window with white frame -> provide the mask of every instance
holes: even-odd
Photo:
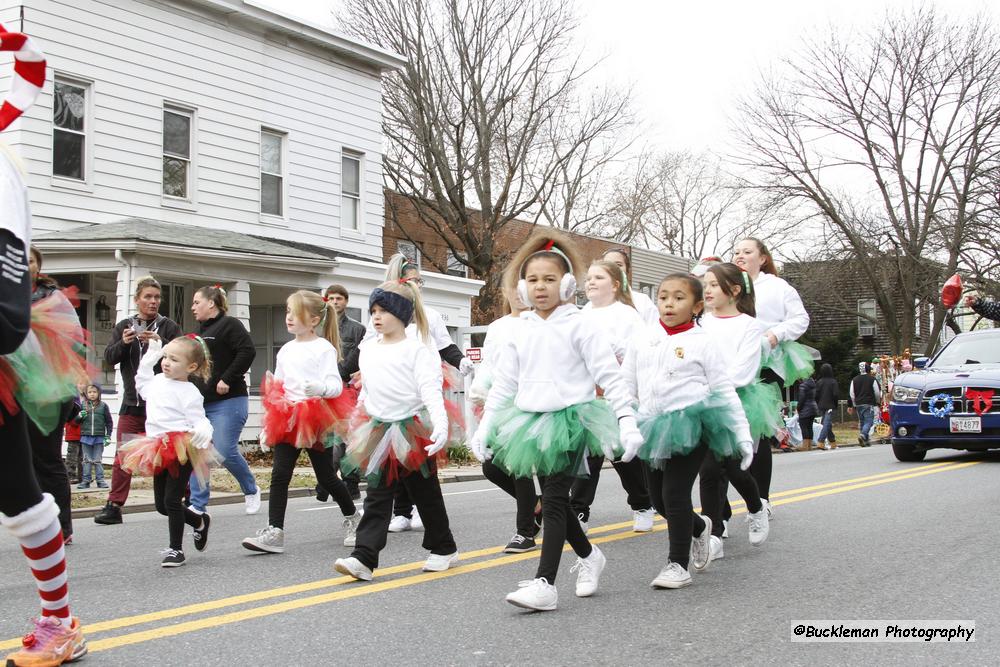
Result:
[[[164,196],[186,199],[191,199],[192,159],[192,138],[194,119],[194,111],[166,105],[163,111],[162,144],[162,192]]]
[[[874,336],[876,333],[876,325],[874,320],[877,316],[877,308],[875,299],[857,299],[858,314],[858,328],[860,336]]]
[[[360,196],[361,170],[361,155],[346,153],[342,154],[341,187],[341,228],[356,231],[360,230],[361,202]]]
[[[66,178],[83,181],[87,179],[87,135],[89,131],[88,115],[90,88],[88,84],[56,77],[54,82],[52,163],[53,175]]]
[[[396,252],[403,254],[406,258],[408,263],[413,264],[420,268],[421,264],[421,258],[420,253],[416,246],[413,242],[397,240],[396,245]]]
[[[262,129],[260,143],[260,210],[262,214],[277,216],[284,216],[284,157],[285,135],[271,130]]]
[[[462,262],[460,258],[453,253],[449,251],[446,274],[459,277],[468,277],[468,266]]]

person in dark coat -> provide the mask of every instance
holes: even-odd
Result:
[[[799,383],[797,398],[797,408],[799,424],[802,432],[803,441],[799,451],[808,451],[812,449],[813,439],[814,434],[813,429],[814,420],[819,413],[816,398],[816,381],[810,377]]]
[[[836,436],[833,430],[833,418],[839,402],[839,387],[830,364],[826,363],[820,367],[820,378],[816,384],[816,403],[822,419],[822,429],[816,441],[817,446],[821,446],[827,450],[837,448]]]

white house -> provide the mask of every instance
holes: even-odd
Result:
[[[0,23],[30,34],[46,53],[50,71],[40,101],[3,135],[26,164],[34,218],[34,240],[45,256],[45,272],[82,290],[81,319],[93,333],[97,359],[101,358],[113,323],[133,313],[131,295],[136,279],[150,273],[164,284],[163,311],[188,331],[196,329],[189,307],[194,289],[219,282],[229,291],[232,313],[248,326],[259,353],[250,374],[252,386],[272,366],[277,349],[288,337],[283,325],[285,297],[297,288],[319,289],[337,281],[349,289],[359,316],[371,290],[381,279],[383,208],[381,105],[381,74],[405,63],[400,56],[275,12],[251,0],[7,0],[0,9]],[[478,293],[481,282],[448,276],[427,275],[426,300],[451,313],[455,327],[469,324],[469,297]],[[104,367],[103,383],[109,391],[116,385],[114,369]],[[244,438],[256,438],[256,402]]]

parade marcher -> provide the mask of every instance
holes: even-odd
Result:
[[[356,532],[356,545],[349,558],[336,559],[335,570],[358,580],[370,581],[379,563],[379,554],[386,544],[396,488],[405,485],[424,522],[423,547],[431,552],[423,566],[424,571],[445,571],[458,559],[458,550],[452,534],[436,468],[449,439],[449,422],[442,395],[440,362],[430,344],[427,316],[422,306],[419,288],[406,278],[384,283],[370,294],[369,305],[372,324],[379,335],[362,342],[359,362],[363,381],[358,415],[349,435],[344,468],[360,470],[368,482],[363,514]],[[412,320],[417,336],[408,336],[406,328]]]
[[[85,394],[86,401],[75,418],[81,428],[81,440],[84,456],[83,473],[77,488],[84,489],[89,488],[93,478],[99,488],[108,488],[104,475],[102,459],[104,447],[110,444],[110,439],[113,429],[113,420],[109,406],[102,400],[100,387],[95,384],[91,384],[86,387]]]
[[[647,295],[637,290],[629,290],[635,308],[645,323],[655,323],[659,318],[658,308]],[[625,248],[615,248],[607,250],[602,254],[601,259],[613,262],[622,270],[631,285],[631,261],[629,253]]]
[[[875,377],[875,367],[869,362],[860,362],[859,367],[859,374],[852,379],[849,391],[848,413],[856,409],[859,425],[859,432],[858,441],[860,446],[865,447],[870,446],[871,432],[879,406],[881,402],[882,392],[879,382]]]
[[[0,447],[5,457],[0,470],[0,522],[19,543],[31,569],[40,600],[41,614],[34,622],[33,631],[24,636],[20,649],[6,656],[6,664],[16,667],[35,665],[59,665],[82,657],[88,651],[79,620],[72,616],[69,602],[64,544],[57,506],[51,494],[43,494],[35,475],[26,423],[29,418],[21,400],[31,395],[30,384],[40,383],[47,378],[19,376],[18,354],[32,355],[31,345],[38,345],[31,330],[31,296],[33,284],[28,264],[31,238],[31,219],[27,188],[16,158],[5,145],[0,144],[0,254],[4,259],[3,279],[0,283],[0,357]],[[17,95],[18,107],[6,100],[0,110],[0,130],[4,129],[34,101],[45,81],[45,59],[31,39],[21,33],[10,33],[0,25],[0,50],[13,51],[16,65],[12,86]]]
[[[145,433],[146,409],[145,402],[135,389],[135,378],[141,359],[147,350],[150,341],[157,340],[164,345],[181,335],[180,327],[173,321],[158,313],[161,302],[161,284],[150,275],[137,279],[133,300],[138,314],[119,321],[111,332],[111,340],[105,349],[104,356],[105,362],[110,365],[118,365],[123,387],[121,406],[119,410],[116,444],[118,448],[135,436]],[[120,458],[116,449],[111,478],[111,487],[105,507],[94,518],[95,523],[105,525],[122,524],[122,507],[127,501],[131,485],[131,475],[120,467]]]
[[[734,263],[750,274],[755,294],[756,317],[764,326],[767,343],[761,376],[764,381],[777,384],[779,389],[813,373],[812,355],[803,346],[795,342],[807,330],[810,320],[798,292],[778,275],[773,258],[765,245],[759,239],[747,238],[737,244],[734,253]],[[770,518],[773,512],[769,499],[772,471],[772,447],[777,445],[777,438],[767,438],[758,448],[751,468]]]
[[[521,316],[524,321],[500,352],[482,419],[469,446],[480,461],[492,455],[495,464],[517,479],[537,474],[542,488],[542,508],[545,536],[534,579],[521,582],[519,589],[505,596],[507,603],[537,612],[557,609],[558,597],[555,583],[564,543],[568,541],[578,558],[572,570],[577,572],[576,596],[589,597],[596,592],[606,559],[602,551],[588,540],[568,502],[574,478],[588,474],[587,455],[601,453],[613,458],[621,440],[638,447],[639,433],[611,344],[601,330],[589,324],[575,304],[577,272],[583,268],[577,250],[562,236],[551,230],[534,233],[510,262],[518,269],[518,297],[533,309]],[[597,399],[596,386],[603,388],[607,400]]]
[[[136,389],[147,404],[146,434],[124,444],[121,449],[122,467],[132,473],[153,477],[155,507],[159,513],[168,517],[169,547],[163,551],[162,568],[172,568],[184,565],[186,560],[183,550],[183,535],[185,523],[193,528],[194,546],[199,551],[206,549],[211,519],[208,513],[197,513],[183,503],[191,476],[206,479],[215,456],[211,447],[213,428],[205,413],[203,395],[191,380],[194,376],[204,382],[212,376],[212,360],[204,340],[192,334],[175,339],[162,348],[158,340],[152,339],[140,363],[136,376]],[[162,372],[154,375],[154,366],[161,365]]]
[[[649,491],[655,507],[668,521],[669,551],[667,563],[650,585],[655,588],[679,588],[691,584],[690,568],[700,571],[709,567],[712,519],[694,513],[691,498],[694,481],[708,452],[722,460],[739,457],[741,469],[748,469],[753,455],[749,427],[723,355],[719,353],[714,337],[695,324],[703,308],[702,282],[688,274],[670,274],[662,281],[657,290],[661,316],[658,323],[647,327],[632,338],[621,370],[632,401],[638,401],[639,425],[642,437],[638,446],[625,446],[624,461],[637,455],[649,465]]]
[[[817,446],[821,446],[826,450],[837,449],[836,435],[833,429],[833,420],[834,412],[838,407],[840,395],[838,382],[834,376],[832,366],[828,363],[824,363],[820,369],[820,378],[816,384],[816,398],[817,406],[822,417],[822,428],[816,442]]]
[[[516,285],[517,279],[515,271],[509,267],[504,273],[502,290],[511,312],[488,325],[482,351],[482,359],[470,388],[468,398],[480,413],[485,404],[489,389],[492,384],[493,370],[499,359],[500,352],[524,323],[521,314],[529,309],[517,295]],[[516,500],[516,531],[504,549],[504,553],[524,553],[537,548],[537,538],[542,526],[541,503],[536,490],[534,478],[530,476],[516,478],[495,465],[492,460],[483,460],[482,465],[483,474],[486,478]]]
[[[229,305],[225,290],[219,285],[202,287],[195,292],[192,302],[192,311],[199,324],[199,335],[206,342],[212,360],[213,376],[206,382],[199,385],[205,398],[205,412],[213,426],[215,450],[222,456],[222,464],[238,482],[245,498],[245,513],[256,514],[261,506],[261,491],[239,447],[240,436],[249,414],[249,393],[245,377],[255,357],[256,352],[248,331],[239,320],[227,314]],[[205,512],[210,495],[209,481],[194,477],[191,482],[190,505],[195,512]]]
[[[722,355],[747,419],[755,448],[764,437],[773,436],[783,425],[781,417],[781,398],[776,385],[763,383],[759,380],[763,327],[755,317],[753,286],[748,274],[732,263],[717,263],[706,268],[702,281],[706,312],[700,320],[701,327],[714,337],[715,352]],[[732,483],[743,498],[747,507],[750,545],[760,546],[769,534],[769,524],[755,479],[750,473],[740,467],[740,459],[733,457],[725,458],[709,455],[704,458],[699,474],[699,483],[703,514],[712,520],[712,536],[710,540],[710,556],[713,561],[724,556],[722,537],[725,529],[728,482]]]
[[[633,304],[633,295],[624,269],[609,260],[597,260],[589,267],[586,282],[586,294],[589,300],[582,310],[586,320],[589,324],[602,330],[611,344],[619,365],[624,357],[628,341],[635,332],[644,328],[645,324]],[[633,513],[633,532],[650,532],[653,528],[655,514],[646,485],[646,477],[641,461],[634,459],[628,463],[615,459],[612,464],[627,495],[627,502]],[[574,482],[571,494],[571,508],[577,516],[583,530],[587,533],[591,506],[595,497],[605,457],[600,455],[588,457],[589,475]]]
[[[268,553],[284,553],[284,528],[289,486],[299,454],[304,449],[322,488],[330,491],[342,510],[345,546],[354,546],[355,534],[361,515],[356,509],[347,486],[336,474],[326,451],[347,435],[347,422],[356,404],[354,393],[345,393],[338,365],[340,341],[336,311],[330,302],[312,291],[301,290],[288,297],[285,321],[287,330],[295,338],[283,345],[277,355],[275,373],[267,375],[262,385],[262,401],[265,412],[262,425],[262,442],[271,449],[273,457],[267,526],[242,542],[243,547],[253,551]]]

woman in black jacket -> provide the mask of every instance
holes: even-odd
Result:
[[[816,441],[817,445],[827,450],[837,448],[836,437],[832,427],[834,412],[839,404],[839,386],[833,374],[833,370],[831,364],[825,363],[820,367],[820,378],[816,385],[816,400],[818,409],[822,419],[822,429]]]
[[[815,418],[819,413],[816,398],[816,382],[810,377],[804,380],[799,384],[797,398],[797,407],[799,423],[802,431],[803,442],[798,451],[808,451],[812,449],[813,437],[813,423]]]
[[[256,353],[248,331],[238,319],[227,315],[228,301],[224,289],[218,285],[203,287],[195,292],[191,309],[199,325],[199,334],[207,346],[212,360],[212,376],[208,383],[199,385],[202,391],[206,415],[213,427],[213,444],[223,459],[223,464],[239,483],[244,494],[247,514],[255,514],[260,510],[261,492],[245,459],[239,449],[239,438],[248,417],[249,394],[245,379]],[[200,513],[205,513],[210,493],[209,485],[192,478],[190,500],[191,508]]]

